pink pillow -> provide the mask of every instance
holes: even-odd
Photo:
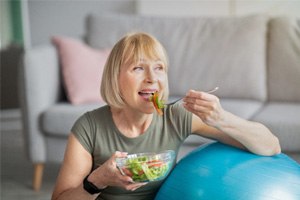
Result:
[[[74,39],[66,37],[55,36],[51,38],[52,43],[56,46],[59,54],[62,71],[63,81],[68,99],[71,103],[76,105],[81,104],[103,102],[100,93],[100,86],[102,75],[103,69],[107,58],[109,54],[109,50],[102,50],[102,51],[94,49],[88,46],[79,40]]]

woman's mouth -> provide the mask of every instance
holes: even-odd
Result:
[[[155,91],[142,91],[137,93],[145,100],[150,101],[150,97],[154,94]]]

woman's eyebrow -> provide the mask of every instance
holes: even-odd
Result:
[[[136,64],[144,64],[151,63],[151,60],[153,59],[150,59],[140,58]],[[152,62],[158,64],[156,63],[161,64],[164,62],[162,60],[158,58],[159,59],[152,60],[154,61]]]

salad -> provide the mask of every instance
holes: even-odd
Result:
[[[158,93],[159,92],[155,92],[154,94],[153,92],[153,95],[149,97],[149,102],[150,100],[153,104],[156,110],[159,115],[163,115],[162,107],[163,109],[164,107],[164,102],[163,100],[159,100]]]
[[[127,158],[119,158],[119,160],[116,160],[118,168],[119,168],[124,175],[130,176],[133,180],[135,182],[140,182],[155,181],[163,179],[168,173],[169,172],[171,167],[172,167],[173,156],[172,152],[171,154],[167,151],[164,156],[160,157],[161,153],[160,155],[150,154],[133,154],[134,156],[129,155]],[[169,154],[171,155],[166,155]]]

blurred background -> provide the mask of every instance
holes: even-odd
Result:
[[[171,16],[239,16],[257,13],[263,13],[271,16],[284,15],[300,17],[300,0],[0,0],[1,24],[1,41],[0,45],[1,51],[1,140],[1,199],[50,199],[51,194],[58,169],[57,164],[48,164],[46,168],[43,182],[43,186],[39,192],[34,192],[31,187],[32,167],[29,161],[27,160],[24,152],[18,94],[18,69],[21,57],[25,50],[33,47],[50,43],[49,36],[58,35],[62,35],[74,37],[83,37],[85,28],[85,19],[88,14],[93,13],[115,12],[119,13],[148,15]]]

